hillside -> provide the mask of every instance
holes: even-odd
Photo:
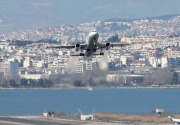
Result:
[[[15,31],[21,31],[27,29],[37,28],[51,26],[56,26],[62,24],[77,24],[94,21],[101,20],[101,21],[105,20],[119,17],[124,18],[136,18],[149,17],[153,17],[161,15],[175,14],[179,14],[180,10],[179,6],[180,2],[179,0],[164,1],[164,0],[153,1],[148,1],[140,0],[136,1],[130,0],[126,1],[120,0],[122,1],[116,0],[108,1],[100,0],[96,1],[96,0],[87,1],[81,0],[76,0],[76,2],[73,0],[64,1],[66,0],[53,0],[55,1],[47,0],[18,0],[14,1],[10,0],[0,1],[0,33],[10,32]]]

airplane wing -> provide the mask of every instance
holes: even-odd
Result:
[[[45,48],[54,48],[59,49],[64,48],[68,49],[75,48],[75,46],[73,45],[69,45],[65,46],[48,46]]]
[[[131,44],[128,43],[121,43],[113,44],[115,43],[112,44],[111,42],[110,47],[121,47],[126,46]]]
[[[84,49],[88,46],[85,44],[75,44],[77,45],[73,45],[59,46],[48,46],[45,48],[50,48],[63,49],[63,48],[68,49],[78,48],[79,49]]]
[[[113,47],[111,48],[116,47],[121,47],[126,46],[131,44],[129,43],[108,43],[100,44],[100,42],[97,46],[99,47],[97,48],[106,48]]]

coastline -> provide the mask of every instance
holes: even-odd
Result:
[[[167,115],[157,116],[159,115],[126,115],[122,114],[106,113],[96,113],[92,115],[94,116],[94,117],[92,121],[90,120],[80,120],[80,116],[72,117],[66,117],[62,116],[58,117],[54,116],[53,117],[45,116],[18,116],[4,117],[0,117],[0,124],[5,125],[25,124],[29,123],[30,122],[36,124],[52,124],[57,123],[55,124],[74,125],[87,125],[91,124],[96,125],[135,125],[169,125],[174,123],[168,119]],[[178,117],[174,115],[173,115],[173,117]],[[28,118],[28,122],[27,120]]]
[[[142,101],[142,105],[138,105],[137,101],[134,101],[132,97],[137,97],[143,95],[147,95],[147,97],[152,98],[157,95],[152,93],[156,92],[161,92],[158,95],[164,94],[163,99],[167,98],[166,94],[172,96],[167,96],[169,97],[173,96],[174,90],[177,98],[179,89],[174,88],[170,89],[154,88],[144,88],[146,89],[140,88],[125,87],[117,88],[92,88],[92,90],[89,90],[89,87],[85,87],[81,88],[28,88],[30,89],[24,88],[16,88],[18,89],[11,88],[11,90],[5,90],[1,92],[9,98],[2,102],[6,105],[8,101],[9,103],[12,98],[14,103],[16,99],[17,101],[16,105],[23,102],[29,102],[29,99],[34,100],[36,104],[38,103],[37,100],[41,100],[40,103],[42,105],[47,104],[47,106],[43,106],[46,108],[42,108],[40,112],[45,110],[50,111],[56,111],[56,110],[60,111],[65,112],[65,115],[69,114],[68,110],[63,111],[63,107],[68,107],[67,102],[73,102],[69,106],[72,112],[78,108],[82,108],[83,114],[92,113],[96,116],[98,122],[105,122],[130,124],[137,123],[135,124],[146,123],[158,123],[158,124],[162,123],[166,123],[170,114],[177,119],[179,112],[176,112],[177,108],[168,109],[165,104],[165,107],[157,102],[158,106],[153,106],[149,108],[148,105],[156,103],[152,101]],[[161,117],[153,111],[157,108],[161,108],[165,110]],[[79,97],[83,97],[80,101],[84,106],[85,104],[86,110],[83,106],[79,106],[79,103],[73,103],[75,99],[78,101]],[[108,105],[103,108],[107,110],[101,110],[98,105],[96,105],[98,101],[103,103],[99,105]],[[35,112],[38,111],[36,108],[41,105],[34,105],[33,103],[32,107],[35,107]],[[99,97],[97,101],[94,100],[94,96],[99,95]],[[35,95],[41,95],[42,98],[34,98]],[[11,104],[9,105],[2,106],[3,109],[8,106],[9,107],[13,107]],[[49,103],[49,99],[53,104],[48,108]],[[90,105],[92,101],[96,101],[91,106],[87,105],[90,103]],[[107,96],[112,93],[118,96]],[[103,102],[100,98],[103,98],[107,101]],[[117,108],[109,110],[108,109],[108,108],[115,107]],[[146,100],[146,96],[145,98],[141,98],[138,102],[144,99]],[[84,103],[85,101],[90,100],[89,103]],[[137,107],[138,110],[134,110],[133,107]],[[58,105],[63,104],[59,107],[56,107],[57,103]],[[177,102],[168,101],[173,104]],[[125,109],[127,110],[118,110],[119,108]],[[125,99],[120,98],[115,98],[121,96]],[[75,108],[71,109],[72,105],[73,104]],[[16,114],[20,114],[18,109]],[[130,92],[134,92],[131,94],[126,94]],[[162,119],[161,121],[155,122],[155,121]],[[148,93],[153,96],[149,97]],[[69,96],[65,96],[67,92]],[[77,98],[73,95],[77,94]],[[27,95],[23,96],[19,97],[19,95]],[[61,100],[59,104],[57,100]],[[120,104],[125,103],[125,106]],[[25,96],[27,98],[21,98]],[[68,100],[69,97],[73,97]],[[130,99],[126,98],[130,96]],[[61,99],[64,99],[63,103]],[[121,100],[118,103],[117,100]],[[50,95],[51,96],[47,96],[47,94]],[[114,99],[109,99],[114,97]],[[130,103],[133,105],[128,105]],[[26,109],[26,104],[24,109]],[[144,106],[146,108],[143,108],[143,104]],[[172,107],[177,107],[177,105]],[[91,109],[90,111],[87,109]],[[25,113],[21,113],[25,115]],[[136,95],[138,96],[131,96]],[[5,98],[7,97],[3,96]]]
[[[42,90],[43,89],[50,89],[54,90],[63,89],[86,89],[90,91],[92,91],[94,89],[179,89],[180,87],[180,85],[175,85],[177,86],[173,85],[175,86],[133,86],[117,87],[73,87],[75,86],[67,87],[53,87],[49,88],[37,87],[39,88],[31,87],[22,87],[14,88],[16,87],[8,88],[0,87],[0,90],[19,90],[17,89],[21,90],[24,89],[22,90],[31,89],[38,90],[38,89]]]

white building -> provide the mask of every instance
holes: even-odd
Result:
[[[93,120],[93,115],[81,115],[80,118],[82,120]]]
[[[127,57],[125,56],[121,56],[120,58],[121,64],[126,65],[127,63]]]
[[[149,57],[149,62],[151,66],[152,64],[152,67],[158,67],[160,64],[162,69],[163,68],[167,67],[168,61],[166,56],[165,56],[161,58],[151,57]]]
[[[32,65],[33,67],[37,67],[41,68],[43,65],[43,61],[32,60],[34,61],[32,61]]]
[[[6,62],[0,62],[0,67],[1,71],[5,72],[4,73],[4,75],[5,75],[9,74],[10,68],[10,62],[8,61],[4,61]]]
[[[152,67],[157,67],[157,61],[155,57],[149,57],[149,62],[151,66],[152,64]]]
[[[30,61],[24,60],[23,65],[24,68],[26,68],[30,66]]]
[[[81,75],[85,70],[86,72],[86,66],[87,68],[86,63],[79,63],[77,67],[76,73],[80,73]]]
[[[167,63],[168,65],[167,57],[162,57],[161,60],[161,68],[164,68],[168,66]]]
[[[20,74],[20,78],[30,79],[34,79],[37,80],[41,78],[42,78],[43,74],[31,74],[25,73],[27,74]]]

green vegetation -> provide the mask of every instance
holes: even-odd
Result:
[[[43,39],[39,40],[35,43],[44,43],[57,44],[58,42],[59,41],[48,39]]]
[[[49,79],[42,79],[42,78],[37,80],[31,79],[27,79],[21,78],[19,82],[17,81],[19,80],[13,79],[8,80],[10,81],[6,80],[5,82],[6,83],[1,86],[3,87],[10,88],[8,87],[21,88],[23,87],[28,88],[37,88],[35,87],[42,88],[49,88],[53,86],[53,84],[51,80]]]
[[[158,58],[163,56],[163,50],[160,48],[156,48],[155,54],[156,58],[157,56]]]
[[[34,42],[32,41],[22,41],[18,40],[14,40],[10,42],[13,44],[19,46],[25,46],[29,44],[32,44]]]
[[[142,53],[139,52],[135,52],[133,55],[135,60],[140,60],[138,59],[143,56],[139,55]]]
[[[179,74],[176,72],[174,72],[173,75],[173,82],[171,83],[175,84],[178,84],[179,82]]]
[[[17,46],[25,46],[29,44],[36,43],[48,43],[55,44],[59,43],[55,40],[45,39],[40,40],[35,42],[36,41],[27,41],[23,40],[22,42],[22,40],[18,40],[8,41],[10,43]]]
[[[106,42],[119,42],[120,40],[117,34],[116,35],[109,38],[108,39]]]
[[[120,73],[119,78],[119,80],[117,81],[112,81],[110,82],[106,81],[106,78],[107,72],[98,70],[93,70],[95,71],[88,71],[83,74],[64,74],[66,75],[56,74],[52,75],[48,78],[42,78],[37,80],[33,79],[28,79],[16,77],[8,79],[6,79],[4,83],[0,83],[2,87],[7,88],[44,88],[63,87],[113,87],[128,86],[132,86],[132,83],[133,79],[131,78],[127,78],[125,83],[123,75],[122,78]],[[172,69],[160,69],[156,68],[153,72],[146,73],[144,74],[143,83],[137,83],[138,86],[143,86],[160,85],[158,86],[165,85],[169,85],[167,84],[175,85],[180,84],[179,77],[179,73],[171,70]]]

